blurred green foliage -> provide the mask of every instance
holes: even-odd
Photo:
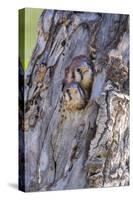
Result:
[[[19,54],[20,60],[22,64],[24,70],[26,70],[28,66],[28,64],[30,60],[33,50],[34,49],[37,37],[37,24],[40,16],[43,10],[43,9],[30,8],[27,8],[19,10]]]

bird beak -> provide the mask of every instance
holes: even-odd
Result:
[[[90,70],[86,67],[82,67],[84,68],[81,68],[81,71],[83,74],[89,71]]]

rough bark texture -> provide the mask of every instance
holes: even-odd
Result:
[[[38,36],[36,46],[34,50],[27,70],[25,76],[25,115],[23,131],[25,144],[25,178],[24,183],[25,191],[38,191],[85,188],[96,187],[129,185],[129,126],[128,122],[129,114],[129,89],[128,85],[129,51],[129,44],[128,15],[90,13],[48,10],[43,12],[40,18],[38,26]],[[63,92],[64,82],[66,71],[71,64],[78,62],[75,58],[80,60],[80,56],[87,58],[92,68],[92,85],[88,95],[89,96],[85,96],[84,106],[80,108],[76,106],[71,109],[64,103]]]

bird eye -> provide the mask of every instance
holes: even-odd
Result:
[[[80,68],[79,69],[78,67],[77,72],[80,72]]]

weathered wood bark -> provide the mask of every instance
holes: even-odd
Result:
[[[25,191],[37,191],[84,188],[95,187],[114,186],[129,185],[129,130],[128,119],[129,95],[128,78],[129,56],[129,44],[128,15],[90,13],[48,10],[43,12],[40,18],[38,26],[38,36],[36,46],[33,52],[25,77],[25,120],[24,124],[25,154]],[[64,109],[63,94],[62,88],[65,75],[65,71],[75,58],[81,55],[86,56],[91,66],[92,66],[93,78],[92,88],[86,102],[85,106],[81,109],[70,110]]]

